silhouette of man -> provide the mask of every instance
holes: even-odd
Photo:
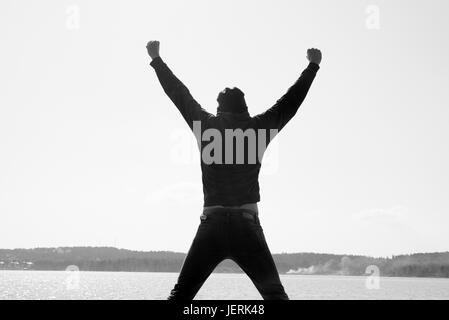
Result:
[[[314,48],[307,50],[308,65],[297,80],[273,106],[264,112],[254,117],[249,115],[243,92],[237,88],[225,88],[217,97],[218,106],[216,115],[206,112],[192,96],[187,88],[172,72],[159,55],[159,41],[150,41],[147,45],[147,51],[152,60],[150,64],[154,69],[164,91],[176,106],[187,123],[194,132],[201,152],[201,164],[204,199],[204,206],[197,232],[182,266],[177,282],[167,298],[171,300],[192,300],[203,284],[218,264],[225,259],[233,259],[250,278],[264,299],[289,299],[282,284],[260,223],[257,204],[260,200],[258,178],[263,152],[273,137],[270,133],[280,131],[295,114],[305,98],[318,70],[321,59],[321,52]],[[242,149],[244,154],[238,154]]]

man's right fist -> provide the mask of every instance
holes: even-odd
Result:
[[[149,56],[153,59],[157,57],[159,57],[159,45],[160,45],[159,41],[149,41],[146,46]]]
[[[307,50],[307,58],[311,63],[315,63],[318,65],[320,64],[322,57],[321,51],[319,49],[313,48],[311,48]]]

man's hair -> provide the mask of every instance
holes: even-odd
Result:
[[[220,92],[217,98],[218,104],[217,112],[227,112],[238,113],[247,112],[247,107],[243,92],[239,88],[235,87],[231,89],[227,88]]]

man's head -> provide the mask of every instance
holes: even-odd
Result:
[[[218,104],[217,112],[225,112],[240,113],[247,112],[247,107],[246,102],[244,98],[244,93],[240,89],[236,87],[230,88],[226,87],[223,91],[220,92],[217,98]]]

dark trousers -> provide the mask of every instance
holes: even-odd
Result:
[[[234,208],[212,208],[203,212],[198,230],[184,262],[176,284],[167,300],[192,300],[208,277],[219,263],[225,259],[233,259],[239,266],[250,278],[264,299],[277,299],[288,300],[271,254],[265,239],[257,212],[251,210]]]

